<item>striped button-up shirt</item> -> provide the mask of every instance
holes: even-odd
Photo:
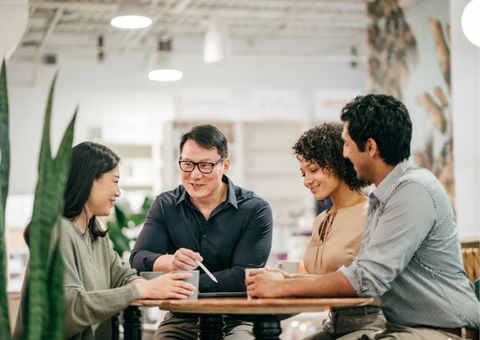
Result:
[[[456,222],[451,204],[442,185],[430,171],[414,166],[410,160],[406,160],[395,167],[371,194],[365,229],[360,251],[356,260],[348,267],[339,268],[360,297],[379,297],[382,309],[388,321],[406,326],[413,327],[422,325],[445,328],[471,327],[477,329],[480,325],[480,304],[475,295],[473,285],[468,279],[463,268],[461,250]]]

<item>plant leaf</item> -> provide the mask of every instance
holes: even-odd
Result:
[[[51,264],[59,261],[60,253],[49,259],[52,230],[58,219],[63,203],[64,194],[71,157],[74,124],[76,115],[73,117],[65,134],[55,161],[51,158],[50,139],[50,125],[53,95],[56,80],[56,76],[52,83],[46,111],[39,164],[39,173],[35,196],[34,209],[30,229],[30,263],[27,290],[28,308],[24,309],[25,330],[24,339],[33,340],[41,339],[42,335],[49,339],[51,334],[57,338],[57,331],[53,331],[50,326],[54,322],[45,315],[51,310],[59,310],[58,301],[52,302],[48,297],[59,299],[54,295],[49,295],[52,288],[48,288],[51,271]],[[53,317],[58,324],[58,317],[63,317],[63,312]],[[63,282],[63,275],[57,275],[57,279]],[[55,327],[63,327],[62,324]],[[61,307],[63,310],[63,301]],[[63,333],[63,330],[58,332]]]
[[[8,311],[7,284],[6,261],[5,234],[5,209],[8,190],[10,159],[9,130],[9,119],[8,96],[6,80],[6,72],[5,61],[3,61],[0,79],[0,150],[1,148],[0,165],[0,339],[11,339],[11,334]]]
[[[43,338],[50,340],[62,340],[64,332],[64,306],[63,283],[64,266],[59,244],[61,231],[58,222],[55,226],[56,230],[57,239],[55,243],[48,271],[49,272],[48,279],[49,277],[48,286],[48,312],[46,313],[45,332]]]

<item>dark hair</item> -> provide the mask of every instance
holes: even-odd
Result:
[[[90,195],[94,180],[100,179],[106,173],[114,169],[119,163],[120,159],[112,150],[105,146],[97,143],[89,142],[85,142],[74,146],[71,165],[68,177],[64,199],[64,207],[63,216],[67,218],[74,218],[83,212],[86,203]],[[95,240],[98,236],[105,237],[109,229],[105,231],[99,228],[96,223],[96,217],[94,214],[88,223],[88,227]]]
[[[110,149],[100,144],[91,142],[85,142],[74,146],[73,151],[72,158],[65,191],[64,200],[63,216],[70,219],[75,217],[84,212],[85,205],[90,195],[94,180],[99,179],[107,172],[111,171],[118,165],[120,158]],[[95,241],[99,236],[103,237],[107,235],[109,228],[105,231],[99,228],[96,223],[96,217],[94,214],[91,218],[88,224],[88,228],[92,234]],[[28,223],[23,235],[27,245],[29,235],[30,223]]]
[[[348,133],[361,152],[365,151],[365,144],[370,137],[377,143],[379,154],[386,164],[393,166],[410,157],[410,144],[412,136],[412,125],[407,108],[400,101],[389,95],[374,94],[363,96],[359,96],[347,104],[342,109],[341,120],[348,123]]]
[[[343,124],[339,123],[326,123],[304,132],[292,148],[297,159],[303,158],[305,161],[315,163],[327,173],[335,176],[344,181],[349,186],[351,190],[358,190],[371,184],[358,178],[352,162],[343,156],[343,142],[341,135],[343,128]]]
[[[183,134],[182,134],[179,147],[180,147],[180,153],[182,153],[184,145],[188,140],[193,140],[200,146],[205,149],[210,150],[216,148],[220,156],[223,157],[228,158],[228,146],[226,138],[220,130],[214,126],[209,124],[203,124],[195,126],[189,131]]]

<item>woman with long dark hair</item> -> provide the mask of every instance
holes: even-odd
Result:
[[[119,167],[119,157],[110,149],[97,143],[85,142],[74,147],[65,195],[63,217],[60,222],[60,249],[64,264],[65,334],[64,339],[111,339],[111,317],[124,309],[134,300],[149,298],[156,299],[164,299],[171,298],[184,299],[193,294],[194,287],[178,279],[190,278],[192,274],[167,274],[148,281],[136,276],[136,271],[127,264],[122,262],[119,256],[112,248],[106,235],[108,231],[103,229],[96,216],[108,216],[115,201],[121,195],[118,183],[120,178]],[[21,339],[23,335],[22,311],[20,309],[14,333],[14,339]],[[27,241],[29,225],[25,232]]]

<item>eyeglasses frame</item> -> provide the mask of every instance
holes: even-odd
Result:
[[[227,159],[227,157],[223,157],[219,160],[214,163],[208,162],[200,162],[186,161],[182,161],[180,156],[178,163],[181,171],[189,173],[194,171],[195,170],[195,166],[202,174],[211,174],[213,171],[215,166],[222,161],[226,159]],[[193,169],[190,171],[186,171],[182,169],[181,163],[186,163],[184,162],[193,163]],[[199,166],[201,164],[209,164],[212,166],[212,170],[211,171],[207,173],[202,171]]]

